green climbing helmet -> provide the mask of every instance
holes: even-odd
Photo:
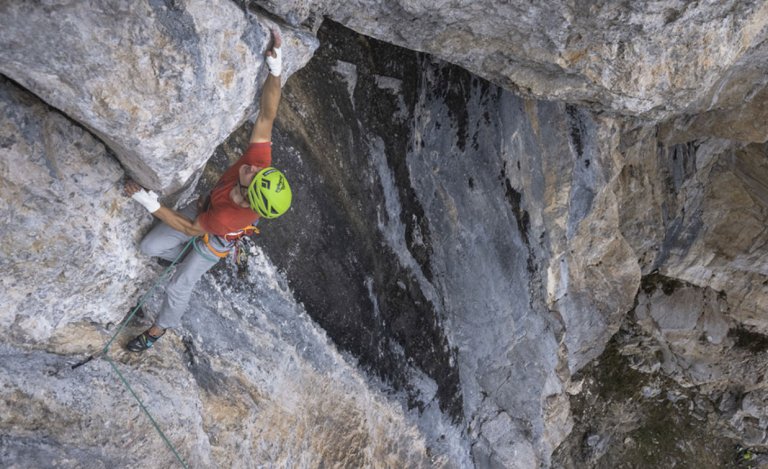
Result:
[[[248,187],[248,196],[250,207],[262,217],[271,219],[278,217],[287,211],[290,206],[292,198],[292,193],[289,185],[284,175],[278,170],[272,167],[268,167],[258,172],[254,177]]]

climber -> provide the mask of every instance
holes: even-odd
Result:
[[[179,255],[191,238],[196,237],[191,248],[168,284],[161,309],[153,325],[127,344],[127,349],[134,352],[142,352],[150,347],[170,328],[178,327],[189,302],[194,287],[200,277],[231,251],[239,238],[252,233],[259,218],[276,218],[287,211],[291,202],[291,190],[283,174],[271,166],[271,134],[281,95],[281,76],[282,67],[281,38],[279,31],[272,29],[272,47],[267,50],[265,59],[269,70],[260,99],[260,108],[251,135],[249,145],[241,158],[223,174],[208,196],[177,211],[161,205],[156,194],[143,188],[132,180],[127,181],[124,188],[125,194],[135,200],[161,221],[141,241],[141,252],[172,261]]]

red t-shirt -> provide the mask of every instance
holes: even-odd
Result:
[[[238,205],[231,199],[230,193],[237,181],[239,170],[244,163],[261,167],[271,167],[271,142],[251,143],[243,155],[243,156],[222,175],[211,193],[211,202],[207,211],[198,215],[198,220],[200,224],[207,232],[222,236],[226,234],[239,231],[258,220],[259,216],[256,212],[249,208],[245,208]]]

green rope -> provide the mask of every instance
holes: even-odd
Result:
[[[148,418],[165,443],[171,450],[178,461],[184,469],[188,469],[188,467],[173,445],[162,431],[157,423],[141,400],[131,387],[126,379],[119,370],[110,357],[106,356],[104,358],[108,361],[121,380],[122,382],[136,400],[145,414]]]
[[[168,273],[187,251],[190,245],[192,245],[196,238],[192,237],[182,250],[171,263],[163,272],[158,280],[140,299],[138,303],[105,346],[101,353],[106,355],[110,346],[117,337],[131,320],[144,303],[149,296],[162,281]]]
[[[102,351],[103,358],[108,361],[122,382],[131,394],[136,400],[144,413],[149,419],[155,429],[172,452],[184,469],[188,469],[188,467],[166,435],[162,431],[157,423],[141,400],[131,387],[126,379],[109,356],[108,353],[110,347],[116,338],[124,329],[144,303],[149,296],[164,279],[173,266],[179,261],[193,243],[196,238],[192,237],[182,250],[168,267],[163,272],[158,280],[141,298],[134,309],[124,321],[106,345]]]

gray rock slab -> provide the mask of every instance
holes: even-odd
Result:
[[[276,26],[272,21],[245,12],[232,1],[153,2],[100,1],[93,4],[75,1],[49,3],[5,2],[0,7],[0,71],[89,129],[108,145],[131,176],[152,189],[173,191],[188,181],[204,164],[217,146],[254,111],[254,100],[266,71],[263,54],[270,39],[269,27]],[[308,61],[317,45],[316,39],[309,34],[282,27],[284,45],[284,80]]]
[[[0,268],[4,273],[0,279],[0,326],[12,340],[30,344],[45,343],[55,334],[66,336],[69,325],[85,322],[105,325],[119,321],[127,311],[127,306],[147,276],[144,260],[136,257],[136,238],[139,228],[150,220],[121,194],[122,168],[104,145],[86,130],[5,79],[0,79],[0,217],[3,221],[0,231]]]
[[[768,240],[765,227],[768,222],[768,192],[765,185],[768,178],[765,156],[768,152],[765,144],[745,144],[728,140],[711,139],[695,143],[665,146],[658,136],[643,130],[623,134],[625,163],[612,189],[618,196],[622,234],[635,251],[644,274],[657,270],[666,276],[725,293],[738,320],[766,332],[768,328],[762,313],[768,303],[765,283],[768,277],[768,253],[764,248]]]
[[[710,118],[687,124],[694,134],[711,132],[749,139],[766,139],[765,131],[733,119],[745,114],[739,109],[756,94],[765,92],[768,10],[764,2],[731,0],[711,3],[673,1],[662,4],[601,2],[450,1],[334,2],[323,0],[295,0],[289,1],[255,0],[257,4],[295,24],[316,22],[319,17],[327,16],[361,33],[410,49],[427,52],[470,71],[510,90],[540,98],[570,101],[627,114],[663,117],[683,113],[691,116],[707,110],[729,125],[719,125]],[[762,112],[759,106],[751,111],[757,116]]]
[[[452,453],[427,453],[425,438],[397,396],[386,395],[382,384],[370,379],[336,350],[325,334],[294,301],[286,283],[264,253],[258,249],[249,260],[249,274],[235,282],[236,274],[223,269],[204,277],[179,330],[169,332],[146,353],[139,355],[121,349],[131,336],[146,327],[156,311],[159,295],[153,295],[147,305],[147,318],[130,323],[108,354],[184,461],[192,468],[249,468],[255,463],[283,467],[307,466],[318,467],[329,461],[348,467],[375,467],[383,460],[399,467],[454,467]],[[147,464],[171,468],[179,463],[107,361],[97,358],[75,369],[71,368],[83,355],[53,354],[39,349],[21,349],[2,342],[0,349],[0,452],[5,466],[18,468],[50,456],[55,467],[118,467]],[[109,337],[92,325],[91,339],[102,346]],[[461,436],[456,432],[445,437],[454,441]]]

